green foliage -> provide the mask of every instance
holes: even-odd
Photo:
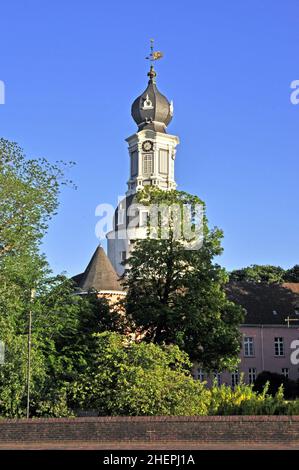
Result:
[[[230,274],[230,281],[243,281],[255,283],[259,283],[261,282],[270,284],[271,283],[280,283],[284,282],[284,276],[285,272],[283,268],[269,265],[251,265],[251,266],[237,270],[232,271]]]
[[[11,335],[5,342],[6,347],[5,364],[0,366],[0,416],[11,417],[21,417],[25,415],[26,405],[26,383],[27,361],[27,340],[26,336],[22,335],[17,336]],[[31,372],[32,384],[32,397],[36,397],[39,394],[45,379],[45,361],[43,355],[39,353],[37,341],[34,341],[35,346],[32,350],[32,368]]]
[[[267,371],[262,371],[257,377],[254,384],[254,390],[260,392],[264,387],[267,382],[268,384],[268,391],[270,395],[275,396],[279,389],[279,387],[283,386],[285,398],[292,399],[299,396],[299,390],[298,383],[290,379],[285,377],[284,375],[271,372]]]
[[[58,364],[57,360],[55,338],[64,334],[71,326],[75,328],[77,307],[70,286],[66,286],[66,281],[60,276],[53,278],[46,260],[39,252],[39,244],[47,228],[50,219],[57,209],[60,189],[66,182],[63,176],[63,163],[52,165],[44,159],[27,159],[17,144],[0,139],[0,212],[1,216],[0,227],[0,339],[5,343],[5,364],[0,366],[0,416],[19,417],[24,415],[26,408],[27,341],[29,310],[33,311],[31,377],[31,394],[32,404],[38,402],[41,396],[46,397],[57,384],[53,378],[49,376],[50,364]],[[36,298],[33,304],[30,299],[33,287],[36,292]]]
[[[235,367],[238,361],[238,354],[240,347],[239,325],[243,317],[243,312],[241,308],[228,300],[224,291],[224,286],[228,279],[225,270],[212,260],[222,252],[221,244],[222,232],[218,229],[209,230],[206,217],[204,215],[202,231],[204,235],[202,248],[194,250],[187,249],[184,241],[173,236],[172,226],[170,226],[170,235],[168,239],[153,239],[149,238],[135,242],[133,251],[129,259],[129,267],[125,284],[127,288],[126,311],[145,341],[161,344],[176,344],[190,355],[191,359],[200,362],[206,370],[221,370]],[[201,202],[197,197],[176,191],[162,191],[158,189],[147,189],[138,193],[138,200],[144,204],[159,203],[183,205],[193,205]],[[176,222],[171,220],[171,224]]]
[[[57,344],[57,338],[60,338],[71,330],[75,331],[79,309],[74,300],[70,287],[64,281],[54,278],[51,284],[56,286],[60,282],[60,292],[58,297],[54,296],[53,292],[50,292],[50,280],[48,277],[46,293],[40,289],[34,302],[30,303],[30,294],[23,291],[15,280],[13,292],[0,289],[0,338],[5,344],[5,363],[0,368],[0,415],[12,417],[24,416],[26,408],[27,345],[28,321],[29,310],[32,310],[32,338],[31,361],[31,396],[32,412],[34,412],[36,404],[41,398],[46,399],[55,387],[59,387],[59,383],[56,379],[56,371],[59,370],[62,357],[58,357]],[[61,295],[62,285],[65,293],[65,297]],[[4,304],[6,310],[1,309]]]
[[[265,387],[260,394],[244,384],[239,384],[233,392],[228,386],[216,387],[209,391],[205,385],[193,379],[190,373],[191,363],[186,351],[207,370],[220,370],[235,365],[239,348],[239,324],[242,319],[241,309],[227,300],[223,288],[228,278],[223,268],[213,262],[213,258],[221,253],[221,231],[217,229],[209,230],[206,217],[203,218],[203,247],[199,250],[186,250],[185,240],[174,239],[171,225],[169,240],[146,240],[137,243],[132,257],[128,280],[127,312],[137,332],[141,332],[147,342],[136,343],[121,335],[127,330],[127,322],[103,299],[98,299],[95,293],[84,296],[74,295],[73,283],[63,276],[53,276],[45,259],[39,252],[39,244],[57,207],[60,188],[65,182],[62,164],[52,165],[45,160],[26,160],[22,150],[15,144],[0,138],[0,338],[5,344],[5,364],[0,366],[0,417],[20,418],[26,414],[26,386],[28,313],[32,311],[31,416],[72,416],[77,408],[94,408],[102,415],[190,415],[213,414],[290,414],[299,413],[298,401],[285,402],[281,386],[272,397]],[[147,189],[137,195],[142,204],[155,203],[186,205],[204,204],[195,196],[176,191],[162,192],[156,189]],[[298,265],[287,271],[288,281],[293,282],[298,279]],[[279,272],[272,269],[267,278],[259,269],[259,276],[272,281]],[[33,302],[30,297],[32,287],[37,292]]]
[[[280,386],[274,396],[268,393],[269,383],[265,384],[261,393],[254,391],[252,385],[247,385],[242,382],[233,389],[226,385],[217,386],[215,382],[210,391],[210,397],[209,414],[214,415],[290,415],[299,413],[299,400],[291,402],[286,401],[284,398],[283,385]]]
[[[68,402],[67,386],[61,386],[63,387],[52,388],[50,392],[45,397],[41,397],[37,402],[32,405],[35,406],[35,416],[40,417],[74,417],[74,413],[72,411],[69,407]]]
[[[0,212],[1,216],[0,227],[0,261],[3,256],[10,253],[14,254],[31,250],[40,240],[47,228],[49,220],[56,210],[58,205],[58,196],[61,184],[67,183],[63,178],[63,168],[65,164],[61,162],[53,165],[43,159],[26,159],[22,149],[15,143],[0,138]]]
[[[296,265],[289,269],[285,270],[279,266],[265,265],[254,265],[256,264],[237,270],[233,270],[230,274],[230,281],[242,281],[256,283],[265,283],[269,284],[273,283],[294,282],[299,282],[299,265]]]
[[[285,271],[284,280],[286,282],[299,282],[299,266],[298,264]]]
[[[96,409],[100,415],[198,415],[207,413],[207,402],[208,392],[200,382],[194,381],[190,373],[191,364],[186,354],[180,351],[177,346],[161,347],[157,345],[129,343],[127,338],[116,333],[110,333],[106,332],[95,336],[97,344],[93,354],[94,359],[87,369],[73,385],[72,390],[74,397],[83,409],[89,408]]]

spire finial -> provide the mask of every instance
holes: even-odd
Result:
[[[155,73],[153,62],[163,57],[163,53],[160,51],[154,51],[154,39],[150,39],[150,54],[145,58],[151,62],[150,70],[148,74],[148,75],[150,78],[150,80],[153,80],[156,76],[156,71]]]
[[[153,57],[154,47],[154,39],[150,39],[150,54],[151,58]],[[151,60],[153,60],[152,58]]]

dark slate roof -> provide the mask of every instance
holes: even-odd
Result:
[[[299,325],[299,315],[296,314],[295,310],[299,310],[299,283],[269,284],[262,283],[236,282],[231,282],[226,287],[227,296],[231,300],[241,305],[245,308],[246,312],[244,324],[262,324],[267,325],[276,324],[285,325],[288,323],[284,320],[288,317],[293,318],[298,318],[298,322],[291,322],[290,325]]]
[[[169,124],[172,118],[172,112],[170,103],[165,96],[161,94],[157,88],[155,80],[156,74],[152,67],[148,75],[150,78],[146,90],[137,98],[135,100],[132,105],[131,112],[133,118],[138,126],[138,130],[149,129],[159,132],[165,133],[167,125]],[[146,107],[146,104],[149,99],[151,106]]]
[[[72,278],[75,283],[80,290],[85,291],[93,290],[100,291],[119,291],[123,290],[122,286],[119,280],[119,277],[115,271],[103,248],[100,246],[98,246],[89,263],[84,273],[77,275]]]

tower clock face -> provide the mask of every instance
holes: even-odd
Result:
[[[144,151],[148,152],[153,150],[153,142],[149,140],[147,140],[143,142],[142,147],[143,151]]]

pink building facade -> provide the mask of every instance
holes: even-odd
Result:
[[[240,364],[234,373],[227,372],[207,374],[202,368],[195,366],[193,371],[194,377],[209,384],[216,378],[219,384],[224,383],[233,386],[239,382],[242,374],[245,383],[253,383],[260,372],[267,371],[280,374],[295,381],[299,379],[299,283],[291,283],[280,285],[270,285],[243,283],[235,283],[228,286],[227,295],[233,301],[242,305],[245,311],[245,323],[240,327],[241,339]]]
[[[239,366],[234,373],[226,372],[211,374],[206,374],[204,370],[197,366],[194,371],[194,376],[201,381],[207,381],[210,385],[215,377],[220,385],[223,383],[233,386],[239,381],[242,374],[244,382],[249,384],[254,382],[258,374],[264,371],[269,371],[284,375],[293,380],[299,379],[299,320],[298,326],[274,325],[242,325],[240,329],[242,336],[242,348],[240,354],[240,361]]]

